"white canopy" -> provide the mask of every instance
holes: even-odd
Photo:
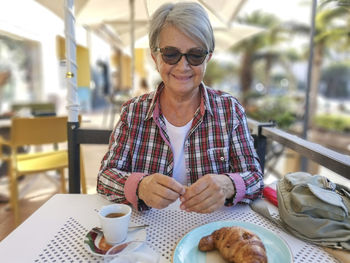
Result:
[[[108,41],[118,41],[117,45],[130,46],[132,56],[131,65],[131,72],[134,73],[134,48],[137,41],[139,47],[148,47],[147,35],[149,18],[160,5],[170,1],[168,0],[66,0],[66,5],[63,0],[35,0],[45,6],[60,17],[65,19],[65,27],[67,58],[67,78],[68,92],[67,96],[68,106],[68,115],[70,121],[77,121],[78,117],[78,103],[76,82],[75,41],[75,19],[79,24],[87,26],[95,30],[108,31],[109,36],[113,33],[113,37],[109,37]],[[241,40],[262,31],[262,29],[254,27],[232,23],[240,9],[246,0],[196,0],[206,9],[212,23],[216,40],[216,49],[227,49]],[[173,0],[170,2],[179,2],[179,0]]]

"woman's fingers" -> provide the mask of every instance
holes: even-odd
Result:
[[[215,210],[223,206],[225,201],[224,195],[221,191],[213,190],[213,189],[209,187],[204,190],[204,191],[197,195],[187,201],[186,201],[181,204],[181,208],[187,211],[189,211],[201,213],[205,213],[205,211],[209,211],[212,212],[212,210],[208,208],[213,207],[216,209]]]
[[[219,195],[221,194],[217,192],[212,192],[208,189],[207,189],[203,191],[203,192],[189,200],[184,204],[186,212],[187,211],[191,211],[201,213],[209,207],[214,206],[221,207],[222,205],[220,201],[222,199]]]
[[[170,177],[160,174],[158,174],[157,179],[159,183],[160,184],[161,184],[165,187],[171,190],[179,195],[183,195],[185,192],[185,187],[174,179]]]
[[[153,189],[154,193],[158,195],[160,197],[167,200],[174,201],[179,197],[179,194],[166,186],[159,184]]]
[[[154,208],[158,209],[162,209],[166,207],[174,201],[172,200],[166,199],[160,196],[155,193],[151,193],[148,198],[147,201],[144,200],[147,205]]]
[[[154,174],[143,178],[139,186],[139,197],[149,206],[154,208],[161,209],[166,207],[173,202],[179,197],[180,193],[185,191],[183,186],[170,177],[160,174]]]
[[[195,196],[199,194],[207,188],[210,184],[210,178],[204,176],[195,182],[195,183],[188,187],[188,188],[183,196],[184,201],[185,200],[189,200]],[[209,182],[208,181],[209,178]]]
[[[225,175],[207,174],[198,180],[198,181],[188,188],[186,192],[180,199],[182,202],[180,208],[187,211],[191,211],[201,213],[209,213],[214,211],[218,209],[224,205],[226,197],[225,191],[226,183],[224,180],[227,179]]]

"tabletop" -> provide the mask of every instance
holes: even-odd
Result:
[[[99,224],[97,213],[99,207],[111,203],[98,195],[68,194],[56,194],[4,239],[0,244],[1,262],[103,262],[103,258],[89,253],[84,246],[83,240],[88,231]],[[199,226],[212,222],[227,220],[231,220],[249,222],[264,227],[285,240],[292,251],[295,263],[318,262],[330,263],[338,261],[320,247],[307,243],[293,237],[286,233],[276,225],[254,211],[247,205],[239,205],[232,207],[225,207],[211,214],[204,214],[190,213],[180,210],[177,202],[165,209],[161,210],[154,209],[144,212],[133,211],[130,221],[136,224],[149,224],[147,231],[147,242],[151,243],[161,255],[160,263],[171,262],[173,252],[176,245],[186,233]]]

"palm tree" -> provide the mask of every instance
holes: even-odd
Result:
[[[343,25],[339,25],[339,19],[344,17],[348,20],[349,12],[346,8],[340,7],[331,9],[327,9],[319,11],[316,16],[316,24],[314,42],[314,55],[312,63],[312,68],[310,90],[310,100],[309,117],[311,125],[312,126],[314,115],[315,117],[317,106],[317,101],[318,89],[321,76],[321,71],[324,58],[326,52],[328,47],[333,46],[337,48],[344,49],[348,48],[347,44],[350,39],[350,30],[348,22]]]
[[[301,59],[301,55],[297,54],[297,52],[292,49],[288,50],[276,51],[272,49],[268,48],[267,50],[259,51],[258,50],[254,56],[254,62],[262,61],[264,64],[264,74],[262,77],[263,81],[262,82],[266,88],[266,93],[269,94],[269,89],[271,85],[271,70],[277,63],[280,67],[284,69],[286,76],[291,84],[289,85],[291,90],[296,89],[297,85],[297,81],[295,76],[292,71],[292,64],[297,61]]]
[[[350,32],[349,10],[343,4],[349,0],[344,1],[338,0],[326,0],[319,6],[315,21],[315,34],[313,42],[314,44],[314,54],[312,62],[312,67],[310,88],[309,117],[309,128],[313,127],[313,120],[316,113],[318,89],[321,76],[321,71],[324,59],[328,49],[331,47],[342,51],[349,50]],[[311,29],[309,26],[305,25],[289,23],[286,27],[293,33],[305,34],[309,35]],[[335,1],[344,2],[342,5],[338,5],[338,7],[326,8],[327,4]]]
[[[336,2],[338,6],[348,7],[349,9],[350,5],[350,0],[324,0],[323,2],[322,0],[321,6],[327,4],[331,2]]]
[[[241,87],[242,97],[241,101],[244,106],[248,106],[248,97],[251,87],[253,80],[253,65],[255,60],[261,59],[261,56],[257,55],[258,51],[264,48],[274,46],[282,40],[280,33],[281,31],[279,26],[280,22],[276,16],[269,14],[264,14],[259,11],[255,11],[250,15],[238,19],[239,21],[249,25],[259,26],[263,27],[268,28],[268,30],[240,43],[231,49],[234,53],[241,52],[241,62],[239,74],[240,83]],[[269,68],[272,61],[275,57],[271,52],[268,56],[267,53],[264,57]]]
[[[235,66],[227,64],[227,65],[218,62],[213,59],[207,65],[206,73],[204,77],[204,83],[207,85],[212,87],[214,85],[222,82],[227,78],[228,78],[234,74],[237,70]]]

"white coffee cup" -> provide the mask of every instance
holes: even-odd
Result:
[[[127,236],[128,228],[131,214],[132,210],[130,206],[123,204],[112,204],[110,205],[104,206],[100,209],[99,214],[100,221],[106,242],[112,245],[119,243],[125,240]],[[106,217],[111,214],[115,214],[115,213],[119,214],[123,214],[122,216],[114,217]]]

